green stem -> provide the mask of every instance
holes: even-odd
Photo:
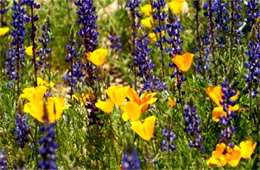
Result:
[[[35,159],[35,169],[37,169],[38,165],[38,150],[37,143],[38,139],[37,141],[38,137],[38,122],[39,121],[35,120],[35,136],[34,145]]]

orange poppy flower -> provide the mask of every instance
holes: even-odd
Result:
[[[181,71],[186,72],[190,69],[191,65],[193,60],[194,54],[188,53],[186,53],[182,55],[177,55],[172,58],[172,61]]]

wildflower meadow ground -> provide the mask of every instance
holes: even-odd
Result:
[[[260,4],[258,0],[0,0],[0,169],[118,169],[122,170],[133,169],[260,169],[260,104],[259,100],[260,56]]]

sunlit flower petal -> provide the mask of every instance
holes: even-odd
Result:
[[[256,144],[258,143],[253,143],[252,141],[248,140],[244,141],[243,140],[240,144],[241,157],[245,159],[249,159],[253,153],[256,147]]]
[[[86,55],[87,59],[95,65],[98,66],[104,65],[102,64],[104,63],[108,53],[108,51],[109,50],[100,48],[98,49],[93,52],[88,52]]]
[[[4,36],[9,30],[9,28],[7,27],[3,27],[1,28],[0,29],[0,36]]]
[[[114,105],[111,99],[107,99],[106,101],[97,100],[99,101],[95,104],[96,107],[100,109],[106,113],[110,114],[112,112]]]
[[[151,116],[147,117],[144,121],[144,123],[142,123],[139,121],[135,121],[131,122],[131,129],[135,132],[143,139],[147,141],[149,141],[153,136],[154,128],[156,117],[154,116]]]
[[[149,16],[147,17],[151,16],[152,12],[152,6],[149,4],[147,4],[145,5],[140,8],[142,13],[147,16]]]
[[[182,9],[184,6],[184,0],[172,0],[172,1],[168,3],[169,7],[173,13],[177,14],[181,13]]]
[[[28,56],[32,57],[33,55],[33,46],[28,46],[30,47],[26,47],[25,52]]]
[[[111,100],[115,105],[120,106],[123,104],[128,93],[128,91],[130,87],[128,86],[123,87],[117,86],[112,86],[107,89],[105,91]]]
[[[172,107],[176,106],[176,102],[169,97],[168,98],[168,102],[171,107]]]
[[[139,120],[141,113],[141,108],[137,103],[130,101],[131,102],[127,102],[124,106],[121,107],[124,112],[122,117],[124,121],[131,120],[131,121],[135,121]]]
[[[191,65],[193,60],[194,54],[188,53],[186,53],[182,55],[177,55],[172,58],[172,61],[181,71],[186,72],[190,69]]]
[[[154,22],[152,15],[151,17],[147,17],[147,18],[141,20],[141,24],[146,27],[148,28],[152,28],[152,26]]]

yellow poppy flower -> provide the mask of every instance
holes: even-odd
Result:
[[[183,6],[184,8],[185,1],[183,0],[172,0],[172,1],[168,3],[169,8],[170,8],[173,13],[177,14],[181,13]]]
[[[219,106],[221,107],[216,107],[214,108],[212,113],[212,117],[214,121],[219,122],[219,118],[223,116],[226,117],[227,115],[227,114],[223,109],[223,107]]]
[[[24,112],[29,114],[34,118],[43,123],[47,122],[50,123],[54,123],[59,119],[62,114],[63,110],[69,108],[69,105],[64,105],[65,101],[63,98],[51,97],[49,97],[46,102],[43,100],[38,101],[36,100],[25,104],[24,107]]]
[[[128,92],[127,97],[130,101],[134,101],[135,102],[140,106],[141,106],[141,111],[144,112],[145,112],[147,108],[148,108],[150,104],[155,103],[157,100],[158,99],[153,97],[157,94],[155,93],[145,93],[140,96],[142,97],[139,97],[136,91],[132,88],[130,88]]]
[[[54,87],[54,83],[51,81],[49,84],[48,82],[43,80],[42,78],[38,77],[37,78],[37,86],[43,86],[50,87]]]
[[[7,27],[3,27],[1,28],[0,29],[0,36],[4,36],[9,30],[9,28]]]
[[[177,55],[172,58],[172,61],[181,71],[186,72],[190,69],[191,65],[193,60],[194,54],[188,53],[186,53],[182,55]]]
[[[123,87],[117,86],[112,86],[107,89],[105,91],[111,100],[115,105],[120,106],[124,103],[126,97],[129,89],[131,87],[127,86]]]
[[[176,102],[169,97],[168,98],[168,102],[171,107],[172,107],[176,106]]]
[[[152,6],[149,4],[147,4],[145,5],[140,8],[142,13],[146,16],[149,16],[147,17],[151,16],[152,12]]]
[[[132,121],[138,121],[140,117],[141,113],[141,107],[135,102],[129,101],[131,102],[127,102],[124,106],[121,107],[124,112],[122,115],[122,119],[125,121],[131,120]]]
[[[240,144],[241,157],[245,159],[249,159],[253,153],[256,147],[256,144],[258,143],[253,143],[252,141],[248,140],[244,141],[243,140]]]
[[[23,98],[30,102],[36,101],[40,101],[44,98],[43,97],[47,90],[47,87],[45,86],[39,86],[31,88],[26,88],[23,90],[23,94],[20,95],[20,98]]]
[[[25,52],[28,56],[32,57],[33,55],[33,46],[28,46],[30,47],[26,47]]]
[[[146,118],[142,124],[140,121],[135,121],[131,122],[131,129],[136,133],[143,139],[147,141],[151,141],[150,140],[153,136],[154,128],[156,117],[154,116],[150,116]]]
[[[74,99],[78,102],[81,103],[85,103],[89,97],[89,95],[85,93],[83,93],[80,95],[73,94],[72,97]]]
[[[151,17],[147,17],[147,18],[141,20],[141,24],[146,27],[148,28],[152,28],[152,26],[154,22],[152,15]]]
[[[95,106],[106,113],[110,114],[112,112],[114,105],[114,104],[111,99],[107,99],[106,101],[97,100],[99,101],[96,103],[95,102]]]
[[[157,41],[157,38],[155,33],[150,33],[149,32],[148,37],[150,40],[150,41],[155,42]],[[164,31],[161,32],[163,37],[165,35],[165,31]],[[159,34],[158,32],[157,34]]]
[[[88,52],[86,55],[87,59],[92,63],[97,66],[99,66],[103,65],[104,62],[107,56],[108,52],[108,51],[109,50],[100,48],[98,49],[93,52]]]
[[[212,152],[212,154],[211,158],[207,160],[207,165],[213,166],[214,165],[224,166],[227,164],[232,167],[237,167],[239,163],[241,158],[241,154],[238,146],[236,145],[235,144],[234,148],[230,148],[230,147],[225,145],[224,143],[219,143],[221,144],[217,144],[216,149],[216,150]]]

